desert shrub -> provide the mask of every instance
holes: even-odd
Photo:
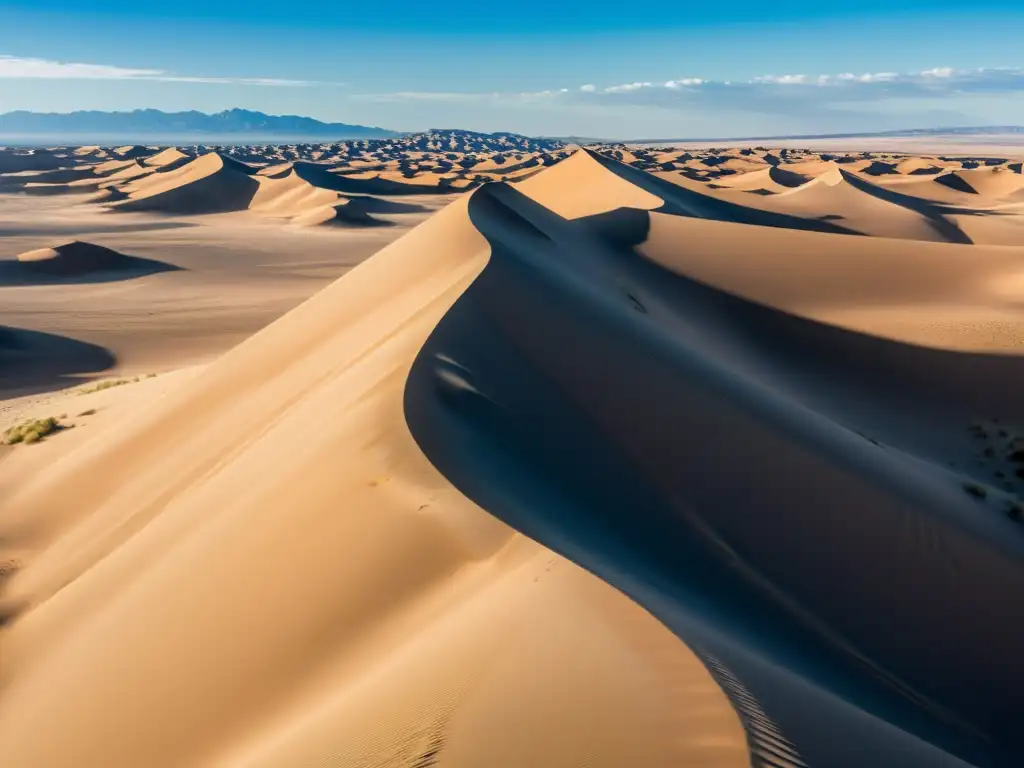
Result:
[[[78,391],[78,395],[85,395],[132,383],[134,382],[129,379],[108,379],[84,387]],[[139,381],[136,377],[135,381]]]
[[[39,441],[50,434],[62,428],[57,418],[48,417],[43,419],[29,420],[9,428],[4,432],[2,440],[3,444],[10,445],[21,443],[31,444]]]

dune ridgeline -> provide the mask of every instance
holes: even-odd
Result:
[[[33,465],[30,447],[5,457],[0,515],[0,764],[14,766],[329,766],[481,768],[827,766],[1018,766],[1024,635],[1024,401],[1019,397],[1022,281],[1021,170],[933,158],[826,157],[760,150],[694,153],[614,149],[580,151],[517,182],[483,183],[135,415],[95,432]],[[118,159],[115,209],[220,205],[289,217],[370,216],[348,184],[402,180],[336,173],[291,157],[255,170],[223,155]]]

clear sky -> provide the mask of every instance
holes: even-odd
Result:
[[[158,109],[215,111],[235,107],[406,130],[439,127],[517,131],[532,134],[638,138],[763,135],[965,125],[1024,124],[1024,0],[727,0],[723,2],[571,0],[441,0],[330,1],[240,0],[0,0],[0,112],[21,109],[40,111]]]

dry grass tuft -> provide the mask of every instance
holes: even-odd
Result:
[[[30,444],[38,442],[49,435],[57,431],[68,427],[60,424],[58,419],[54,417],[46,417],[48,418],[29,420],[9,428],[3,433],[2,442],[5,446],[19,443]]]

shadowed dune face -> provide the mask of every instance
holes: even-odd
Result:
[[[183,214],[194,213],[208,213],[243,210],[248,208],[259,186],[242,164],[214,153],[203,156],[167,173],[150,175],[129,183],[122,191],[127,195],[125,199],[111,204],[117,211],[148,211]]]
[[[79,281],[102,282],[127,279],[167,271],[172,271],[180,268],[159,261],[123,254],[100,245],[79,241],[74,241],[49,248],[38,249],[18,255],[16,262],[0,262],[0,285],[30,284],[41,280],[75,279]]]
[[[28,171],[42,172],[55,170],[67,165],[67,160],[55,156],[51,152],[41,151],[17,150],[9,151],[0,152],[0,173],[16,173]]]
[[[20,254],[16,259],[28,269],[55,275],[76,275],[115,268],[123,261],[123,255],[111,249],[80,241],[74,241],[50,248],[38,249]]]
[[[4,395],[46,390],[74,384],[77,376],[101,373],[113,366],[116,361],[113,355],[102,347],[66,337],[22,329],[0,326],[0,373]]]

